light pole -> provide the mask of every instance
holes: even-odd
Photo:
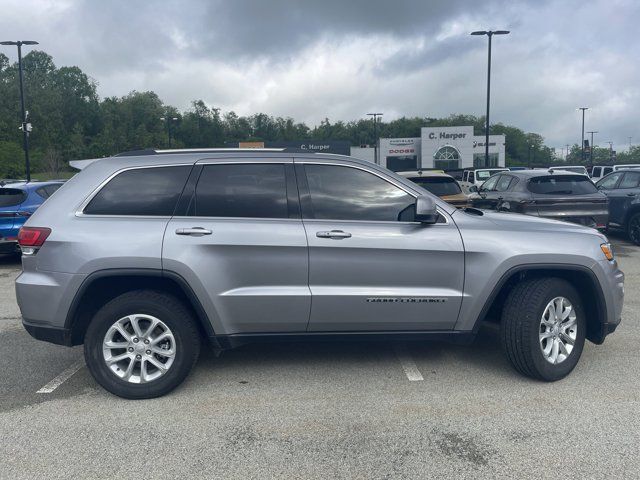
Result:
[[[172,146],[172,136],[171,123],[178,120],[178,118],[176,117],[172,117],[166,116],[168,117],[160,117],[160,120],[165,121],[167,122],[168,138],[168,147],[171,148]]]
[[[629,144],[629,152],[631,149],[631,139],[633,138],[632,136],[628,136]]]
[[[367,116],[372,116],[374,127],[374,163],[379,164],[378,157],[378,147],[377,128],[378,118],[382,116],[384,114],[382,113],[367,113]]]
[[[25,166],[27,182],[31,181],[29,152],[28,135],[31,128],[27,121],[27,113],[25,107],[22,60],[22,45],[37,45],[39,42],[26,40],[27,41],[4,41],[0,42],[1,45],[13,45],[17,46],[18,54],[19,81],[22,119],[22,123],[20,128],[23,133],[23,145],[25,157]]]
[[[609,144],[610,150],[610,155],[609,159],[612,164],[613,162],[613,142],[609,141],[605,143],[607,143]]]
[[[564,161],[565,159],[565,163],[568,159],[569,153],[569,146],[571,145],[567,144],[566,145],[566,155]]]
[[[593,166],[593,158],[594,138],[594,134],[598,133],[598,131],[588,131],[587,133],[591,134],[590,154],[590,164],[592,168]]]
[[[471,32],[471,35],[486,35],[488,38],[488,59],[487,82],[486,124],[485,127],[485,167],[489,167],[489,130],[490,120],[489,116],[490,112],[490,88],[491,66],[491,57],[492,35],[505,35],[511,32],[504,30],[488,31],[477,31]]]
[[[584,135],[585,111],[589,109],[589,107],[580,107],[576,110],[581,110],[582,112],[582,134],[581,153],[581,157],[583,164],[585,159],[584,150]]]
[[[530,143],[528,143],[528,169],[531,169],[531,150],[532,144]]]

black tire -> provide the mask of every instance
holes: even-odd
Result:
[[[158,397],[166,394],[181,384],[191,371],[198,358],[201,343],[198,328],[190,311],[176,298],[168,294],[150,290],[137,290],[120,295],[103,306],[92,319],[85,336],[84,350],[85,360],[89,370],[97,382],[108,391],[120,397],[131,399],[144,399]],[[153,316],[165,323],[171,331],[175,339],[175,358],[171,366],[164,375],[147,383],[137,384],[123,380],[110,370],[105,361],[102,350],[103,341],[108,330],[119,319],[134,314],[144,314]]]
[[[630,217],[627,223],[627,234],[630,240],[636,245],[640,245],[640,213],[636,213]]]
[[[504,352],[516,370],[525,376],[544,381],[554,381],[562,379],[572,371],[578,362],[584,346],[586,329],[586,319],[580,296],[571,284],[561,278],[539,278],[523,281],[515,286],[508,296],[503,309],[500,332],[501,342]],[[546,307],[550,301],[559,296],[564,297],[570,301],[575,310],[577,318],[577,331],[573,349],[566,359],[560,363],[553,364],[546,360],[541,349],[539,336],[541,319]]]

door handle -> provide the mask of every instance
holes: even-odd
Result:
[[[341,230],[332,230],[330,231],[319,231],[315,234],[319,238],[343,239],[352,237],[351,233],[345,232]]]
[[[174,232],[178,235],[191,236],[196,236],[211,235],[213,231],[200,227],[194,227],[190,228],[179,228]]]
[[[627,196],[630,197],[634,197],[637,195],[633,193],[627,193]]]

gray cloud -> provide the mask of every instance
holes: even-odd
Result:
[[[513,31],[507,38],[495,38],[492,89],[492,119],[541,133],[552,147],[580,141],[577,106],[588,105],[587,128],[601,131],[597,140],[626,144],[630,134],[640,143],[635,117],[640,106],[640,67],[637,63],[640,45],[633,36],[640,21],[640,6],[634,0],[554,1],[395,0],[309,1],[280,0],[150,1],[27,0],[4,2],[0,28],[6,38],[33,37],[61,65],[77,65],[97,80],[101,96],[123,95],[132,90],[155,90],[164,100],[184,109],[194,97],[243,114],[259,111],[286,116],[316,124],[326,116],[334,120],[359,118],[371,108],[382,109],[387,119],[403,115],[444,115],[456,113],[484,113],[486,62],[486,39],[469,37],[469,31],[478,28],[506,28]]]

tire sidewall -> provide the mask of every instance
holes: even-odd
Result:
[[[553,381],[558,380],[568,375],[576,366],[581,356],[584,346],[586,335],[586,319],[585,314],[579,294],[572,286],[561,280],[558,280],[550,291],[543,295],[541,300],[531,311],[535,312],[534,317],[531,321],[530,350],[532,354],[532,359],[537,370],[543,379],[549,381]],[[552,364],[545,359],[540,346],[539,336],[540,322],[545,309],[549,302],[556,297],[566,297],[571,303],[576,313],[577,321],[577,333],[574,347],[568,358],[559,364]]]
[[[128,398],[149,398],[162,395],[172,390],[186,378],[196,360],[198,353],[199,341],[194,342],[192,330],[187,327],[186,323],[192,321],[184,309],[177,308],[147,299],[142,296],[138,298],[126,294],[113,300],[100,309],[93,319],[87,331],[85,339],[85,360],[90,371],[98,383],[106,389],[116,395]],[[103,356],[102,345],[105,336],[108,330],[117,320],[132,314],[146,314],[156,317],[166,324],[173,334],[175,341],[176,356],[173,363],[167,372],[156,380],[143,384],[134,384],[121,379],[107,366]]]

